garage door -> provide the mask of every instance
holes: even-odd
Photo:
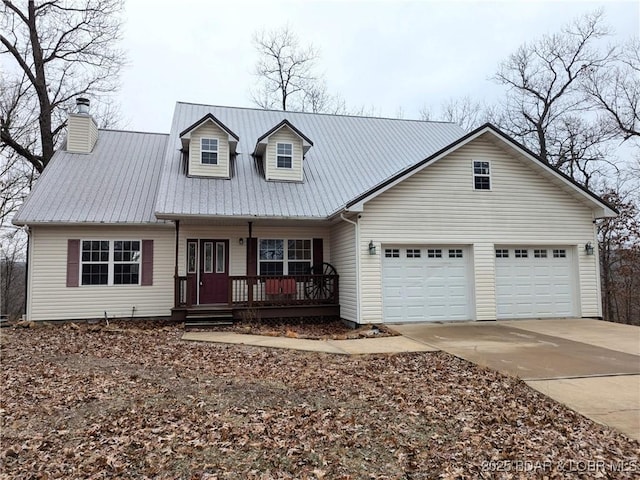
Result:
[[[496,282],[497,318],[526,318],[571,316],[575,314],[575,277],[573,273],[572,248],[564,246],[554,247],[531,247],[527,246],[509,247],[496,247]]]
[[[435,246],[389,247],[384,246],[383,251],[383,301],[384,321],[389,323],[446,320],[467,320],[471,318],[469,270],[469,257],[467,248],[452,246]]]

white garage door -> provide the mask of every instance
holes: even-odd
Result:
[[[496,247],[496,282],[497,318],[527,318],[572,316],[575,312],[575,277],[573,273],[572,248],[564,246],[556,247],[531,247],[527,246],[509,247]]]
[[[384,321],[389,323],[446,320],[469,320],[471,316],[469,270],[469,257],[467,248],[452,246],[417,246],[413,247],[383,247],[383,301]]]

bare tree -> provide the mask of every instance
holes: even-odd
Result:
[[[32,165],[25,162],[16,154],[9,152],[3,152],[0,148],[0,226],[7,224],[17,209],[23,202],[25,197],[31,189],[37,173]]]
[[[301,103],[306,92],[311,92],[313,87],[317,87],[318,78],[314,71],[318,57],[318,51],[311,45],[302,47],[295,33],[287,26],[279,30],[263,31],[254,35],[254,45],[259,55],[259,59],[255,69],[255,74],[259,80],[259,84],[256,90],[252,92],[253,101],[262,108],[273,108],[277,106],[283,110],[291,109],[293,102]]]
[[[552,154],[553,164],[574,179],[587,188],[592,188],[594,178],[600,179],[605,178],[611,173],[618,175],[620,171],[614,160],[614,147],[611,141],[615,135],[606,123],[596,120],[590,120],[581,115],[575,114],[566,114],[558,118],[556,122],[548,126],[546,133],[547,141],[547,147]]]
[[[582,115],[584,121],[584,113],[588,106],[583,93],[583,80],[588,72],[597,71],[609,65],[615,58],[615,48],[596,49],[596,42],[610,34],[603,22],[602,10],[581,16],[556,34],[545,35],[538,41],[520,47],[502,63],[495,77],[496,81],[508,88],[501,115],[498,119],[501,127],[529,147],[545,161],[553,165],[562,166],[566,152],[552,148],[553,143],[559,144],[550,136],[563,130],[562,124],[568,115]],[[610,132],[603,132],[602,143],[610,140]],[[581,161],[574,158],[573,163]]]
[[[598,231],[602,285],[603,305],[603,312],[606,320],[624,323],[640,324],[640,277],[638,273],[640,269],[640,211],[630,196],[630,192],[625,192],[619,187],[614,189],[610,188],[605,191],[603,198],[616,207],[620,213],[617,217],[604,219],[599,222]]]
[[[258,55],[258,59],[254,73],[258,80],[257,86],[250,92],[253,102],[258,106],[265,109],[277,109],[318,113],[341,114],[357,114],[365,108],[351,112],[347,108],[346,103],[340,95],[330,93],[324,76],[317,72],[317,63],[320,55],[313,45],[303,46],[295,33],[287,26],[284,28],[256,33],[253,40]]]
[[[18,229],[14,227],[0,227],[0,314],[5,315],[11,319],[19,318],[24,311],[26,272],[26,260],[24,254],[26,247],[27,237],[22,229]]]
[[[344,100],[341,96],[330,94],[324,79],[318,79],[306,88],[303,93],[299,110],[304,112],[321,113],[327,113],[337,115],[349,114]]]
[[[475,101],[468,96],[460,98],[452,98],[443,103],[439,108],[438,113],[434,113],[426,104],[420,111],[420,118],[423,120],[431,120],[452,122],[456,123],[466,130],[470,131],[478,127],[489,120],[489,112],[486,106],[479,102]]]
[[[117,47],[120,35],[122,0],[32,0],[16,2],[9,0],[2,0],[0,7],[0,60],[4,69],[0,74],[0,228],[3,312],[16,315],[22,307],[23,289],[20,285],[24,274],[23,259],[26,237],[24,231],[7,226],[13,215],[31,189],[33,182],[47,166],[60,142],[66,126],[68,109],[73,107],[76,96],[89,96],[94,100],[94,109],[103,125],[111,123],[118,116],[110,97],[118,86],[118,76],[124,61],[124,55]]]
[[[13,68],[6,73],[0,93],[0,138],[5,145],[35,168],[36,172],[42,172],[53,155],[61,134],[66,126],[67,111],[77,96],[90,95],[97,100],[112,93],[118,85],[118,76],[124,61],[124,55],[116,46],[120,37],[122,0],[51,0],[38,2],[31,0],[25,3],[17,4],[9,0],[2,0],[2,12],[0,22],[0,54],[12,60]]]
[[[606,118],[611,124],[611,128],[617,130],[625,141],[633,138],[640,139],[640,42],[637,38],[628,42],[622,49],[618,58],[618,62],[610,68],[600,69],[593,68],[588,71],[584,84],[584,89],[588,99],[593,106],[603,110]]]

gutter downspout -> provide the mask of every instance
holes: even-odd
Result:
[[[31,288],[29,288],[30,280],[30,253],[32,246],[31,247],[32,239],[31,229],[27,226],[25,228],[27,235],[26,261],[25,274],[24,297],[24,315],[28,321],[31,318],[30,311],[31,302],[30,301],[29,296],[31,292]]]
[[[356,323],[360,325],[361,323],[361,292],[360,281],[361,277],[360,266],[360,253],[359,249],[360,243],[360,239],[359,222],[351,220],[345,217],[344,213],[340,213],[340,217],[342,220],[352,224],[355,226],[355,239],[356,267],[356,299],[357,303],[356,308]],[[359,215],[355,218],[358,219]]]

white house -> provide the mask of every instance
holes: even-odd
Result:
[[[469,320],[552,317],[601,317],[601,309],[595,219],[617,215],[616,210],[489,124],[467,133],[450,123],[273,111],[177,103],[169,135],[98,129],[88,112],[71,115],[66,145],[57,152],[13,222],[29,228],[27,318],[33,320],[76,319],[100,317],[222,315],[241,317],[247,310],[261,316],[336,315],[355,323]]]

